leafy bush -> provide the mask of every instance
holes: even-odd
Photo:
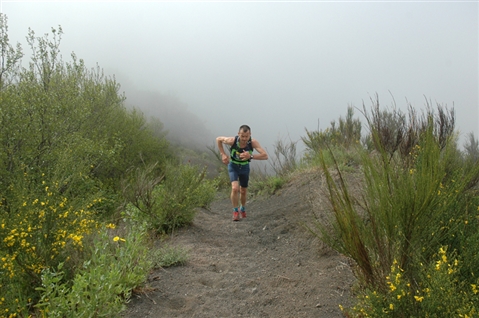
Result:
[[[0,207],[0,257],[1,261],[0,274],[0,286],[2,290],[10,290],[0,305],[0,312],[24,310],[38,299],[39,295],[35,288],[40,285],[42,271],[49,268],[55,268],[61,263],[65,263],[65,274],[68,279],[72,277],[76,261],[75,256],[83,254],[85,238],[96,230],[97,225],[95,207],[102,204],[102,198],[93,195],[85,200],[70,200],[62,195],[58,184],[50,184],[43,180],[41,192],[30,192],[22,189],[20,183],[12,192],[16,194],[9,196],[10,203]],[[28,175],[23,177],[28,180]]]
[[[180,227],[191,224],[194,218],[196,212],[195,207],[208,207],[210,203],[214,200],[216,189],[213,181],[204,179],[205,175],[205,169],[199,171],[197,167],[188,165],[181,165],[179,166],[169,166],[166,170],[164,182],[156,189],[154,194],[156,199],[156,219],[154,225],[159,232],[168,233]]]
[[[130,178],[128,178],[124,187],[124,195],[130,203],[134,205],[136,209],[127,209],[125,214],[138,222],[143,222],[160,233],[168,233],[180,227],[190,224],[193,220],[197,207],[208,207],[210,203],[214,200],[216,192],[216,187],[215,180],[209,180],[205,179],[206,168],[200,171],[197,166],[189,165],[167,165],[164,175],[159,176],[152,166],[141,169],[137,168]]]
[[[64,195],[70,198],[86,196],[93,189],[100,188],[112,198],[118,199],[112,194],[119,190],[119,183],[126,171],[131,167],[146,163],[159,162],[159,167],[163,167],[167,160],[174,160],[168,144],[161,131],[161,125],[153,121],[147,122],[142,113],[134,109],[129,111],[124,106],[125,97],[119,93],[120,85],[113,79],[105,76],[100,69],[87,70],[83,61],[72,54],[72,59],[69,63],[61,61],[60,46],[62,31],[60,27],[58,30],[52,29],[53,39],[37,37],[31,29],[27,37],[32,53],[32,59],[28,69],[16,69],[17,82],[11,82],[0,91],[3,106],[0,111],[0,164],[6,168],[0,171],[0,192],[8,194],[8,189],[17,183],[18,177],[28,173],[30,184],[24,184],[28,188],[36,189],[40,181],[46,180],[51,183],[58,183]],[[111,212],[116,208],[112,206],[101,213]]]
[[[91,247],[91,258],[83,263],[82,267],[75,276],[71,283],[65,282],[62,262],[54,272],[51,268],[45,269],[42,274],[42,287],[37,289],[42,292],[42,297],[36,306],[42,316],[55,317],[108,317],[117,316],[124,308],[124,303],[129,297],[132,289],[144,282],[153,265],[149,256],[149,249],[144,232],[134,230],[130,230],[125,238],[108,235],[107,231],[102,231],[101,234]]]

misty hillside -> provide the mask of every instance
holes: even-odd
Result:
[[[131,89],[126,92],[126,101],[125,103],[127,107],[134,107],[142,111],[147,118],[155,118],[160,120],[167,132],[166,138],[173,144],[193,149],[206,150],[205,146],[212,146],[214,137],[210,130],[205,125],[197,116],[188,110],[188,105],[172,94],[164,94],[157,92]]]

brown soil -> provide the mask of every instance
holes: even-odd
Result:
[[[304,223],[311,224],[314,219],[311,207],[318,206],[318,181],[314,175],[303,174],[297,177],[273,196],[253,199],[247,203],[247,218],[237,222],[232,222],[231,207],[228,195],[224,195],[214,202],[209,210],[202,209],[198,213],[192,226],[178,232],[168,240],[169,245],[186,247],[190,252],[187,265],[157,270],[150,275],[148,286],[142,292],[134,294],[123,317],[141,318],[148,317],[343,317],[339,305],[347,306],[349,302],[349,292],[354,279],[346,258],[324,247],[316,237],[306,230]],[[311,196],[316,203],[310,204]]]

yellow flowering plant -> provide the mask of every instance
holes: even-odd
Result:
[[[42,181],[42,192],[33,197],[25,194],[21,196],[20,204],[8,206],[9,210],[0,214],[0,275],[0,281],[1,289],[13,291],[4,296],[5,300],[0,303],[0,312],[7,310],[27,314],[29,303],[33,303],[39,296],[35,288],[41,285],[41,274],[43,270],[56,267],[59,263],[71,264],[64,267],[69,271],[74,266],[73,262],[77,261],[74,256],[83,254],[84,239],[98,228],[94,207],[96,203],[101,203],[101,198],[93,199],[92,202],[80,204],[73,202],[60,193],[58,184],[49,185],[46,181]]]
[[[41,299],[35,307],[42,317],[79,317],[87,313],[94,313],[99,317],[118,317],[124,308],[124,301],[130,297],[131,290],[144,282],[153,266],[147,232],[137,228],[128,230],[124,238],[119,236],[110,226],[104,226],[95,236],[92,244],[86,247],[90,256],[88,260],[84,262],[69,285],[64,282],[65,271],[62,262],[59,266],[43,271],[42,276]],[[91,294],[95,297],[84,297]]]
[[[477,317],[478,312],[476,295],[479,291],[477,283],[467,286],[466,282],[458,279],[458,274],[461,263],[457,258],[455,253],[447,253],[447,247],[443,246],[429,263],[421,263],[417,270],[419,274],[417,279],[411,281],[395,259],[393,263],[390,274],[386,277],[387,291],[375,290],[367,290],[358,296],[358,302],[348,310],[344,309],[351,317],[456,317]]]

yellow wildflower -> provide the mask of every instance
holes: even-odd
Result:
[[[438,270],[439,272],[441,265],[441,261],[437,261],[436,263],[436,267],[435,265],[436,270]]]
[[[476,294],[479,292],[478,288],[477,290],[477,285],[475,284],[471,284],[472,290],[473,293]]]
[[[422,302],[424,298],[423,296],[414,296],[415,300],[419,302]]]

